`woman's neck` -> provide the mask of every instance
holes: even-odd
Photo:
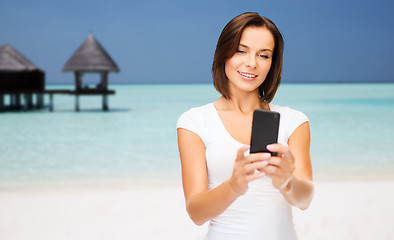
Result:
[[[226,99],[223,97],[219,98],[217,102],[218,107],[223,110],[232,111],[237,111],[244,114],[248,114],[252,112],[256,109],[264,109],[269,110],[269,108],[268,103],[264,102],[263,103],[258,95],[258,92],[254,93],[248,93],[243,93],[231,94],[231,98],[230,99]]]

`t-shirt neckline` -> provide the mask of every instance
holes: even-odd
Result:
[[[216,118],[220,127],[225,134],[231,139],[238,144],[242,145],[246,145],[249,146],[249,144],[245,144],[239,141],[232,136],[228,131],[224,125],[215,106],[214,105],[213,101],[212,103],[210,103],[212,110],[213,111]],[[270,103],[269,102],[269,107],[272,112],[273,107],[274,108],[276,107]]]

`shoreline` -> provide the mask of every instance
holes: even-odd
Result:
[[[200,227],[193,224],[186,212],[181,182],[170,182],[154,185],[137,185],[133,182],[119,182],[110,184],[87,183],[78,185],[54,185],[0,189],[0,239],[16,240],[21,239],[115,239],[203,239],[207,228],[207,224]],[[391,228],[391,220],[394,210],[391,206],[394,201],[394,180],[372,180],[354,181],[315,181],[315,195],[311,205],[307,210],[303,211],[297,209],[293,210],[295,226],[300,239],[306,240],[313,239],[394,239],[394,232]]]
[[[112,176],[104,177],[100,176],[96,177],[75,177],[49,178],[36,180],[28,179],[20,180],[0,179],[0,191],[23,189],[57,188],[90,187],[114,187],[125,186],[135,188],[150,188],[160,186],[171,186],[178,185],[182,189],[182,184],[181,173],[177,174],[171,173],[173,174],[168,174],[156,175],[152,174],[142,175],[138,175],[131,177],[116,177]],[[314,173],[314,183],[356,182],[387,182],[394,181],[394,175],[387,173],[359,173],[351,175],[342,174],[338,175],[330,173],[325,173],[319,172],[318,174]]]

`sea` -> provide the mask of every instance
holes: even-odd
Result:
[[[0,188],[33,184],[96,182],[119,182],[130,181],[156,184],[181,181],[180,161],[177,147],[176,124],[178,117],[190,108],[200,106],[213,101],[220,97],[212,84],[131,84],[129,85],[111,85],[109,89],[114,89],[117,93],[109,97],[109,111],[101,111],[102,98],[97,96],[84,96],[80,98],[80,112],[74,111],[75,98],[69,95],[54,95],[54,112],[45,109],[33,111],[0,112]],[[282,84],[272,102],[277,105],[287,106],[305,113],[310,118],[311,134],[311,151],[314,179],[324,181],[394,179],[394,83],[369,83],[353,84]],[[73,85],[49,85],[46,89],[73,89]],[[48,95],[44,103],[49,104]],[[10,99],[5,99],[6,105]]]

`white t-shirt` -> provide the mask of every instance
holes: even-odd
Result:
[[[206,239],[213,240],[222,240],[243,239],[252,240],[256,239],[283,240],[290,240],[297,239],[294,228],[291,205],[287,203],[283,196],[277,189],[273,187],[271,179],[266,176],[262,178],[251,182],[250,181],[248,191],[231,204],[224,212],[210,221],[209,228]],[[212,102],[203,106],[191,109],[181,115],[177,123],[177,128],[183,128],[191,131],[197,134],[202,140],[205,146],[206,152],[206,160],[208,175],[208,188],[212,189],[224,182],[232,176],[233,168],[236,157],[237,150],[244,145],[236,140],[228,133],[219,116]],[[285,107],[269,104],[270,109],[280,113],[280,122],[279,127],[278,142],[284,145],[287,145],[289,137],[298,126],[310,120],[301,112]]]

